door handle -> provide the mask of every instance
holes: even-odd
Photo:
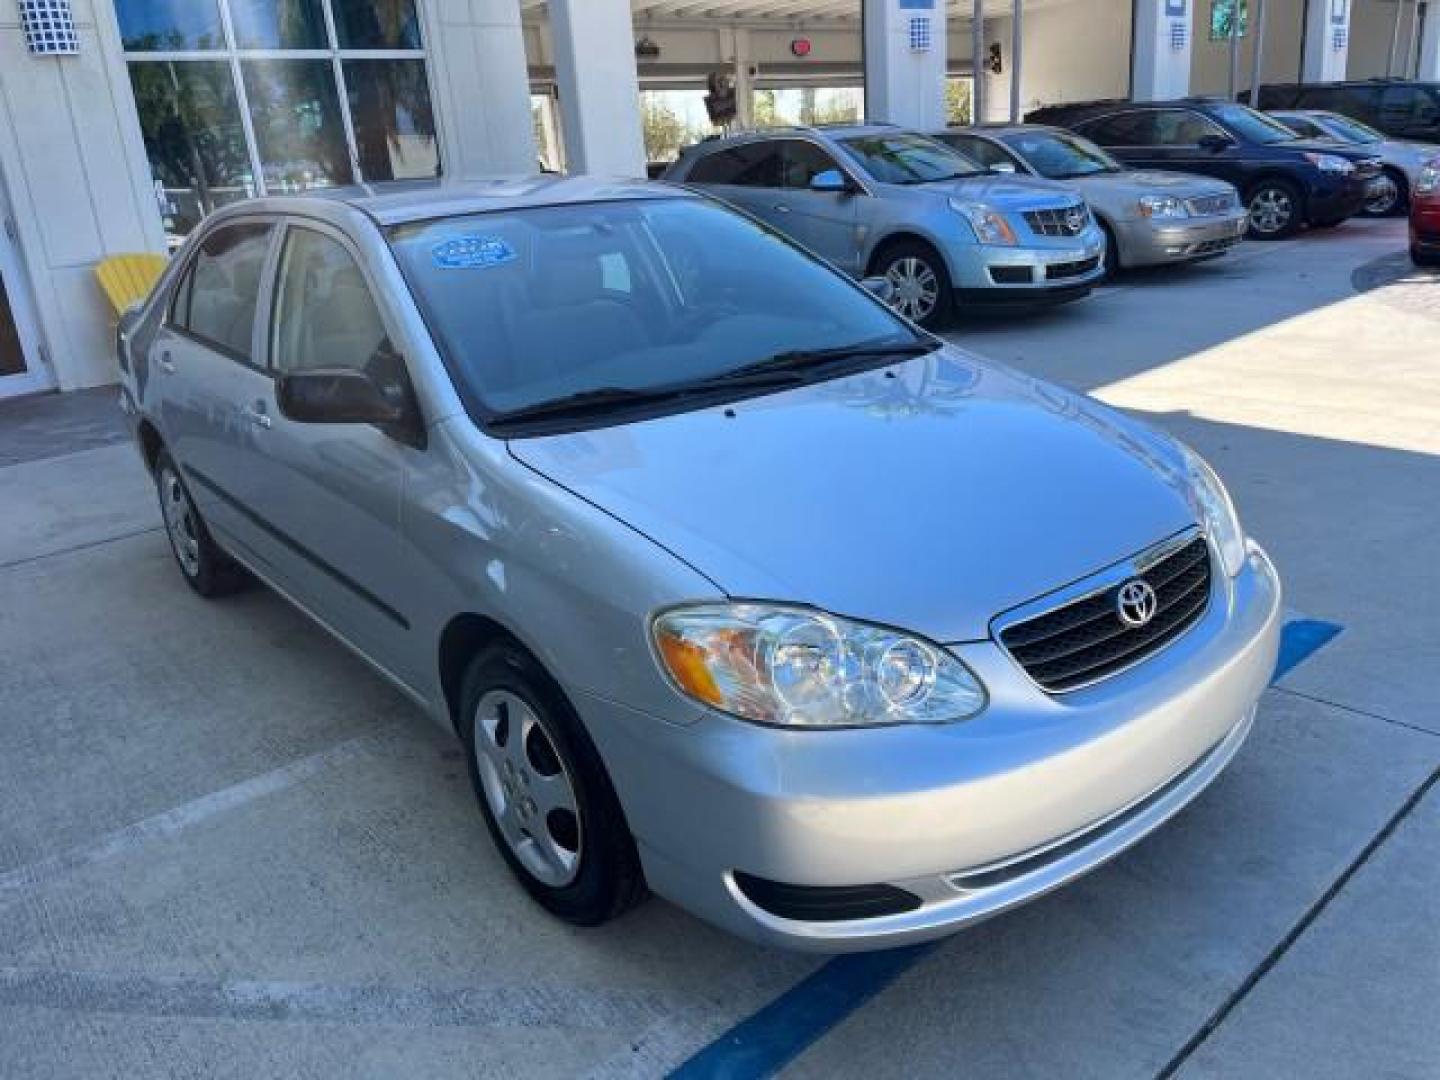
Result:
[[[270,417],[262,408],[254,407],[246,407],[241,410],[243,416],[252,423],[264,429],[270,429],[272,426],[272,421]]]
[[[777,204],[773,206],[774,210],[780,213],[790,213],[790,206],[783,204]]]
[[[167,350],[162,352],[159,358],[158,365],[162,371],[168,374],[172,374],[176,371],[170,352]]]

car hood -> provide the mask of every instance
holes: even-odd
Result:
[[[946,348],[906,363],[719,407],[600,429],[511,441],[511,454],[529,467],[617,517],[696,568],[730,596],[807,604],[845,616],[912,630],[944,643],[985,638],[993,616],[1128,556],[1198,521],[1176,443],[1083,397]]]
[[[1182,173],[1153,170],[1127,170],[1077,178],[1071,181],[1091,205],[1118,218],[1138,217],[1138,201],[1141,196],[1158,194],[1187,199],[1202,196],[1234,193],[1230,184],[1208,178]]]
[[[987,175],[922,185],[922,190],[984,203],[1000,209],[1021,211],[1033,209],[1044,209],[1074,205],[1078,198],[1076,190],[1067,184],[1038,177],[1003,174],[1005,175]]]

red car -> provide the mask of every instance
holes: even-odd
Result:
[[[1412,191],[1409,222],[1410,251],[1413,262],[1418,266],[1440,267],[1440,156],[1429,162],[1423,169]]]

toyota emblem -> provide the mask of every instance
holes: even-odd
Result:
[[[1153,587],[1143,579],[1136,578],[1123,583],[1116,596],[1116,612],[1121,622],[1128,627],[1138,629],[1148,624],[1153,618],[1158,608],[1158,597]]]

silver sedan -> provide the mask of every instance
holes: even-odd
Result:
[[[1061,129],[1036,124],[948,130],[936,136],[992,168],[1066,182],[1084,197],[1107,236],[1106,270],[1191,261],[1221,255],[1244,238],[1249,216],[1233,186],[1220,180],[1179,172],[1129,169],[1090,140]]]
[[[1440,158],[1440,145],[1393,139],[1359,120],[1337,113],[1320,110],[1273,111],[1269,114],[1306,139],[1315,139],[1364,148],[1380,159],[1384,181],[1374,186],[1364,206],[1364,214],[1381,218],[1400,212],[1408,205],[1409,197],[1426,165]]]
[[[584,925],[610,920],[652,890],[723,927],[762,941],[821,952],[872,948],[940,936],[1075,879],[1156,829],[1206,787],[1241,748],[1276,660],[1281,594],[1271,561],[1245,534],[1216,473],[1177,441],[1083,397],[962,353],[917,329],[856,283],[773,232],[705,197],[661,184],[549,179],[257,200],[217,212],[185,244],[148,302],[121,322],[122,400],[155,485],[181,577],[199,595],[215,598],[260,578],[372,663],[464,744],[482,819],[521,886],[555,916]]]

